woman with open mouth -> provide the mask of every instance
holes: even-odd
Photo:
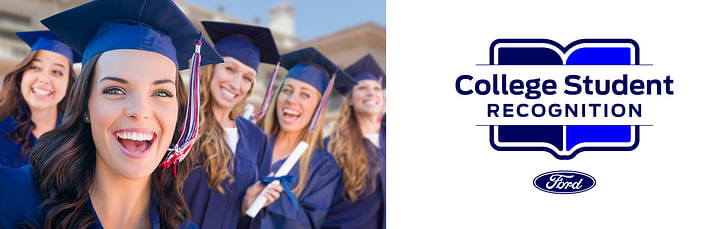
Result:
[[[267,207],[267,213],[262,222],[262,228],[320,228],[329,208],[340,174],[340,170],[333,156],[322,148],[322,126],[317,126],[318,121],[324,120],[325,106],[326,97],[334,87],[340,87],[355,84],[351,78],[317,50],[313,48],[306,48],[283,55],[281,61],[282,66],[289,70],[282,84],[275,94],[270,105],[270,112],[262,119],[261,126],[270,138],[273,148],[272,171],[278,171],[287,158],[301,141],[306,142],[309,146],[288,174],[296,179],[281,181],[291,189],[292,197],[287,192],[288,198],[282,197]],[[329,82],[334,79],[334,83]]]
[[[334,155],[341,168],[342,176],[338,183],[329,212],[322,227],[327,228],[384,228],[385,178],[385,155],[381,143],[386,138],[380,122],[384,111],[383,89],[386,87],[382,83],[385,74],[372,56],[368,54],[344,70],[357,81],[357,85],[337,88],[345,97],[339,113],[335,128],[330,136],[325,139],[324,144],[328,151]]]
[[[75,50],[83,53],[82,70],[70,93],[65,115],[61,125],[41,136],[31,151],[30,165],[15,169],[0,168],[0,201],[3,205],[0,216],[0,228],[32,227],[57,228],[197,228],[189,219],[188,208],[184,201],[181,188],[185,177],[191,169],[191,160],[183,160],[187,148],[193,141],[194,124],[197,118],[194,86],[190,92],[192,102],[187,108],[185,89],[179,71],[191,67],[194,73],[200,65],[220,63],[222,59],[172,0],[96,0],[54,15],[40,21]],[[204,59],[198,59],[199,52]]]
[[[29,151],[39,136],[59,125],[67,102],[67,95],[76,77],[75,73],[72,68],[73,63],[80,62],[80,56],[50,31],[33,31],[15,33],[32,48],[30,53],[13,69],[5,76],[0,96],[0,137],[0,166],[15,168],[20,167],[29,163]]]
[[[225,62],[206,66],[200,72],[200,84],[201,110],[205,111],[200,116],[199,140],[191,151],[190,156],[195,162],[189,177],[185,180],[183,190],[185,199],[191,211],[192,220],[201,228],[259,228],[263,213],[252,219],[243,214],[264,187],[257,181],[270,173],[272,153],[265,133],[256,125],[240,116],[241,108],[253,90],[258,67],[260,63],[276,64],[279,60],[279,54],[270,30],[262,27],[221,22],[201,21],[204,27]],[[278,198],[282,189],[280,185],[273,186],[265,195],[268,205]]]

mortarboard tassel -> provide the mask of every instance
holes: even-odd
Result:
[[[383,107],[383,110],[382,108],[377,119],[377,121],[379,124],[382,120],[383,116],[385,112],[385,107]],[[383,75],[378,75],[378,81],[382,86],[383,80]]]
[[[267,109],[268,109],[271,98],[274,85],[278,70],[281,63],[282,62],[278,62],[275,67],[272,74],[269,82],[267,91],[266,91],[264,99],[259,111],[255,117],[254,116],[254,120],[260,120],[266,113]]]
[[[312,122],[307,132],[314,133],[315,130],[318,124],[322,111],[325,107],[325,105],[330,93],[333,88],[335,79],[336,79],[336,74],[337,73],[333,74],[325,90],[325,92],[322,98],[314,116],[312,120],[311,119]]]
[[[198,132],[199,104],[199,67],[201,60],[201,51],[202,39],[201,34],[199,39],[195,41],[195,51],[192,57],[190,71],[189,92],[189,96],[187,100],[187,110],[183,130],[177,142],[173,147],[168,149],[169,153],[167,158],[159,166],[164,168],[162,172],[173,164],[174,166],[174,175],[176,175],[176,165],[185,158],[193,145]]]

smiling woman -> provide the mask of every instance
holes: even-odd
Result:
[[[384,110],[383,90],[386,86],[382,84],[385,74],[371,55],[366,55],[344,70],[358,82],[356,85],[337,89],[345,96],[335,128],[330,137],[325,139],[325,146],[334,156],[341,168],[342,176],[337,185],[331,206],[322,228],[384,228],[385,188],[385,130],[384,124],[380,123]]]
[[[38,137],[57,126],[62,118],[62,111],[65,107],[67,101],[66,96],[76,77],[71,67],[73,62],[79,62],[78,55],[73,52],[71,48],[49,31],[34,31],[18,33],[16,34],[32,47],[30,54],[17,65],[4,79],[3,87],[0,96],[0,135],[0,166],[16,168],[28,164],[29,152]]]
[[[200,85],[201,109],[205,111],[200,116],[199,140],[189,154],[195,165],[184,183],[184,197],[190,208],[192,219],[199,227],[216,229],[229,228],[255,228],[259,226],[262,216],[258,216],[252,219],[242,214],[252,201],[264,189],[258,180],[270,172],[272,152],[265,134],[262,130],[250,121],[239,116],[240,109],[253,90],[258,66],[262,63],[273,64],[279,62],[279,55],[270,30],[263,27],[221,22],[201,21],[210,37],[215,43],[215,49],[223,56],[224,62],[204,67],[200,75]],[[282,187],[278,185],[265,193],[270,202],[278,197]]]
[[[100,224],[122,226],[118,214],[130,214],[116,211],[121,206],[132,206],[146,212],[155,211],[170,224],[180,225],[184,217],[179,210],[183,209],[178,181],[172,173],[162,173],[158,166],[173,138],[177,139],[183,122],[185,99],[184,88],[172,62],[163,56],[148,51],[136,50],[113,50],[95,56],[86,63],[71,94],[66,120],[57,130],[49,132],[47,137],[41,138],[33,150],[32,169],[41,194],[56,192],[61,194],[46,200],[49,210],[42,225],[57,225],[60,220],[69,217],[78,217],[78,221],[71,227],[93,224],[94,214]],[[115,66],[138,61],[150,64],[161,64],[167,75],[171,73],[174,77],[168,93],[174,96],[160,103],[154,92],[159,86],[152,83],[155,78],[168,78],[149,66],[136,66],[119,72]],[[117,136],[122,129],[121,134],[137,140],[142,130],[153,130],[155,140],[151,147],[135,148],[139,141],[131,140],[131,145],[121,143],[123,138]],[[65,192],[76,193],[77,198],[72,201],[60,199]],[[147,205],[155,202],[172,209],[150,209]],[[179,163],[179,170],[182,174],[190,168],[190,163]],[[165,105],[163,113],[149,106],[152,102],[156,106]],[[147,220],[127,222],[137,225],[147,225]],[[105,73],[112,73],[118,76],[109,78],[99,76]],[[108,65],[107,60],[121,61]],[[81,176],[68,176],[69,172]]]
[[[174,172],[164,171],[160,164],[172,146],[186,131],[185,120],[196,120],[196,106],[186,107],[185,88],[178,71],[191,67],[195,73],[199,65],[219,63],[223,60],[209,45],[208,41],[199,38],[200,33],[171,0],[144,1],[140,0],[97,0],[54,15],[41,21],[53,32],[83,53],[83,67],[70,92],[66,114],[61,124],[41,137],[31,151],[31,165],[16,169],[0,168],[0,201],[4,204],[0,212],[0,228],[32,227],[55,228],[195,228],[188,215],[188,210],[181,192],[182,181],[191,169],[191,160],[174,160]],[[205,57],[204,62],[197,59],[200,53]],[[171,155],[178,156],[180,152],[173,150]],[[194,61],[189,65],[186,60],[192,57]],[[145,36],[133,36],[142,32]],[[167,21],[176,21],[171,26]],[[198,95],[191,90],[192,97]]]
[[[289,198],[281,198],[268,206],[268,213],[262,221],[262,228],[320,228],[329,208],[340,174],[340,169],[332,155],[324,150],[322,143],[322,128],[316,126],[317,121],[324,119],[326,98],[333,86],[340,87],[355,84],[353,80],[315,48],[306,48],[286,54],[281,57],[282,66],[289,70],[282,85],[275,94],[270,105],[271,112],[264,116],[261,126],[270,138],[273,149],[272,171],[279,171],[294,149],[301,141],[310,145],[287,174],[295,178],[285,181],[292,190],[286,193]],[[299,198],[299,208],[297,202]]]
[[[86,115],[90,121],[91,132],[94,140],[98,158],[103,163],[98,163],[101,169],[112,169],[119,172],[121,177],[128,179],[137,179],[151,174],[163,157],[170,144],[176,120],[167,118],[176,116],[181,102],[176,99],[178,94],[182,94],[183,90],[176,90],[183,85],[175,85],[178,80],[175,64],[168,58],[155,52],[140,50],[129,50],[125,49],[105,52],[100,56],[96,65],[90,90]],[[127,64],[133,68],[123,67]]]

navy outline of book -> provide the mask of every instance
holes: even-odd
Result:
[[[586,151],[630,151],[636,149],[639,144],[639,131],[640,125],[538,125],[491,125],[489,128],[489,142],[494,149],[500,151],[544,151],[549,153],[556,158],[560,160],[570,160],[580,153]],[[595,127],[599,128],[618,127],[626,127],[631,129],[628,142],[620,141],[613,142],[581,141],[572,145],[567,143],[568,136],[566,133],[566,127]],[[520,138],[512,141],[506,141],[507,144],[517,144],[521,145],[528,144],[531,146],[507,146],[497,144],[497,140],[502,143],[500,133],[496,127],[503,127],[508,128],[506,137],[514,136]],[[572,152],[569,154],[560,154],[560,152]],[[530,132],[533,130],[539,130],[536,132]],[[590,146],[598,144],[600,146]],[[605,144],[613,144],[608,146]]]
[[[565,47],[554,41],[547,39],[497,39],[491,43],[489,53],[490,65],[631,65],[639,65],[639,44],[632,39],[582,39],[574,41]],[[585,151],[631,151],[639,145],[639,125],[618,125],[619,128],[626,126],[630,127],[628,145],[618,146],[603,146],[607,144],[617,145],[624,142],[581,141],[573,145],[567,145],[566,139],[570,137],[566,133],[567,125],[490,125],[489,141],[492,147],[499,151],[547,151],[559,160],[568,160],[573,158],[579,153]],[[628,55],[624,61],[614,58],[610,60],[603,58],[586,59],[581,60],[574,58],[577,62],[569,64],[569,56],[583,48],[594,49],[595,53],[604,49],[614,49],[629,48]],[[522,138],[516,141],[506,142],[517,146],[501,146],[497,144],[496,138],[500,138],[497,126],[511,129],[509,135]],[[507,48],[508,53],[504,57],[503,63],[499,60],[501,56],[498,51],[502,48]],[[536,137],[530,132],[534,130],[550,133]],[[610,50],[621,56],[623,50]],[[607,128],[603,125],[587,125],[594,128],[598,127]],[[609,138],[626,137],[624,136],[604,136]],[[538,141],[526,141],[539,137]],[[559,154],[566,151],[571,154]],[[599,144],[601,146],[590,146]],[[586,137],[576,136],[582,138]]]
[[[621,63],[605,63],[599,62],[567,64],[569,55],[586,48],[607,48],[611,49],[617,47],[608,47],[596,46],[602,44],[621,47],[632,48],[633,54],[633,61],[630,54],[630,63],[625,65],[640,65],[639,58],[639,46],[637,42],[632,39],[582,39],[574,41],[565,47],[554,41],[547,39],[498,39],[491,42],[489,53],[489,65],[577,65],[581,64],[590,65],[624,65]],[[515,61],[506,55],[504,58],[504,63],[500,63],[501,61],[498,50],[496,50],[502,48],[512,48]],[[526,48],[530,49],[521,51],[529,51],[521,59],[522,55],[516,55],[515,51],[515,47],[499,47],[508,45],[529,46],[520,48]],[[558,58],[555,57],[551,54],[557,54]]]

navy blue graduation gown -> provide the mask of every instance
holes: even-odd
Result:
[[[43,200],[38,191],[32,176],[31,175],[31,166],[27,165],[20,168],[12,168],[0,167],[0,202],[3,206],[0,209],[0,228],[17,228],[20,223],[28,223],[37,228],[44,223],[45,217],[47,210],[41,207]],[[151,205],[149,219],[153,228],[161,228],[161,220],[159,210],[158,200],[154,194],[151,199]],[[92,206],[89,202],[96,224],[92,225],[91,228],[103,228]],[[197,228],[195,224],[190,220],[186,219],[180,228]]]
[[[17,125],[16,122],[15,117],[11,116],[0,122],[0,166],[15,168],[21,167],[29,163],[29,152],[25,155],[21,155],[21,145],[10,140],[9,135],[13,133]],[[57,118],[56,127],[61,123],[63,114],[59,113]],[[37,139],[32,133],[31,136],[31,146],[34,145]]]
[[[296,209],[286,193],[282,193],[278,199],[267,207],[267,214],[263,219],[262,228],[321,228],[323,222],[328,212],[332,199],[334,193],[341,175],[340,170],[333,156],[328,152],[318,146],[315,150],[311,151],[312,155],[308,171],[308,182],[306,187],[297,198],[299,204]],[[295,177],[295,182],[287,183],[291,191],[296,187],[299,175],[299,163],[297,163],[288,174]],[[285,160],[280,160],[272,165],[272,171],[277,171],[282,165]],[[269,145],[274,145],[274,138]]]
[[[344,185],[345,183],[344,178],[340,179],[337,186],[329,212],[323,224],[322,228],[336,229],[361,228],[380,228],[384,227],[384,213],[385,181],[385,156],[381,148],[376,148],[369,140],[365,139],[366,148],[366,152],[371,160],[371,166],[377,166],[381,170],[375,175],[375,188],[373,192],[360,195],[356,201],[350,202]],[[327,147],[330,137],[327,137],[324,142],[324,146]],[[383,130],[380,135],[384,135]],[[372,175],[375,171],[370,171]]]
[[[241,204],[247,188],[255,183],[262,177],[266,176],[270,173],[272,154],[266,135],[259,127],[241,117],[236,117],[235,122],[239,135],[234,156],[234,168],[233,175],[235,180],[231,185],[227,182],[222,183],[225,193],[219,193],[215,187],[211,188],[207,185],[208,175],[202,162],[195,166],[184,183],[183,192],[188,206],[189,206],[192,220],[202,228],[260,228],[261,220],[264,215],[264,211],[261,212],[252,220],[241,212]]]

